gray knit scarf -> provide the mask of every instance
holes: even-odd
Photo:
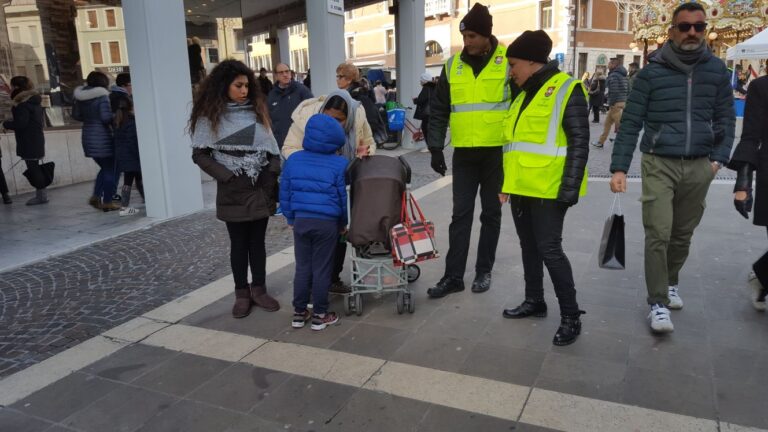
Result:
[[[255,183],[262,168],[268,164],[268,155],[279,155],[279,149],[272,132],[265,128],[257,119],[252,105],[229,103],[219,122],[218,130],[213,132],[210,121],[206,118],[198,119],[192,139],[192,148],[212,149],[212,155],[215,160],[236,175],[245,174]]]
[[[325,107],[330,99],[334,96],[339,96],[344,99],[348,107],[347,118],[344,127],[347,140],[344,146],[340,149],[340,153],[349,161],[353,161],[356,156],[357,139],[356,134],[355,121],[356,111],[360,103],[352,98],[348,91],[344,90],[335,90],[327,95],[319,111],[321,114],[325,109]]]
[[[687,73],[691,71],[695,65],[703,56],[709,48],[706,43],[702,43],[696,50],[683,50],[670,40],[662,46],[661,53],[663,59],[682,72]]]

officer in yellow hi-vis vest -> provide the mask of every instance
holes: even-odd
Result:
[[[587,177],[585,173],[589,149],[589,122],[586,90],[581,82],[558,70],[558,61],[547,61],[553,42],[543,30],[525,32],[510,45],[506,53],[510,68],[510,76],[522,90],[510,106],[504,124],[506,141],[503,158],[504,178],[500,202],[510,201],[514,221],[522,250],[525,286],[525,301],[516,308],[503,310],[505,318],[545,317],[547,312],[543,289],[543,266],[547,268],[559,302],[562,322],[553,339],[554,345],[568,345],[575,341],[581,331],[580,310],[577,302],[572,269],[562,247],[562,235],[564,219],[567,209],[586,193]]]
[[[439,298],[451,293],[465,290],[463,280],[469,248],[476,196],[479,188],[482,210],[480,217],[481,227],[472,292],[479,293],[487,291],[491,285],[491,276],[501,225],[501,206],[497,198],[503,177],[502,148],[504,141],[502,125],[512,97],[508,84],[507,67],[504,57],[505,49],[492,34],[492,18],[487,8],[477,2],[459,24],[464,43],[462,53],[451,57],[443,68],[430,104],[429,132],[427,145],[431,153],[431,167],[443,176],[447,169],[443,152],[448,125],[451,132],[451,142],[454,148],[452,164],[453,174],[453,200],[452,221],[449,227],[449,243],[444,276],[428,293],[430,298]]]

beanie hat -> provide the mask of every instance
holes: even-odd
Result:
[[[432,80],[432,75],[427,72],[424,73],[420,75],[420,79],[421,83],[425,83],[433,81]]]
[[[492,22],[492,18],[487,7],[482,5],[479,3],[475,3],[471,10],[467,14],[460,22],[459,30],[462,31],[468,30],[479,34],[487,38],[491,37],[493,23]]]
[[[545,31],[541,30],[534,31],[526,31],[511,43],[508,47],[506,53],[506,57],[512,57],[546,64],[552,48],[552,41]]]
[[[346,143],[346,136],[343,128],[336,119],[326,114],[319,113],[312,116],[308,121],[305,128],[305,133],[303,141],[303,146],[305,150],[320,153],[330,154],[334,153]]]

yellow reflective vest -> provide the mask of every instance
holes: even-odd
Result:
[[[560,71],[543,85],[521,113],[520,109],[527,93],[521,92],[511,104],[504,122],[505,140],[503,160],[504,172],[502,193],[549,199],[557,199],[566,161],[567,140],[562,124],[566,105],[573,91],[582,91],[587,96],[586,90],[581,82]],[[584,197],[587,187],[587,173],[585,172],[579,195]]]
[[[451,109],[449,124],[451,132],[451,142],[454,147],[485,147],[502,146],[504,142],[502,126],[510,101],[510,92],[507,83],[507,64],[504,47],[499,44],[488,63],[476,78],[470,65],[463,62],[459,55],[452,56],[446,64],[446,75],[450,86]]]

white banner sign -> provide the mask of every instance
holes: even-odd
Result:
[[[331,13],[339,15],[344,15],[344,0],[327,0],[327,9],[329,13]]]

